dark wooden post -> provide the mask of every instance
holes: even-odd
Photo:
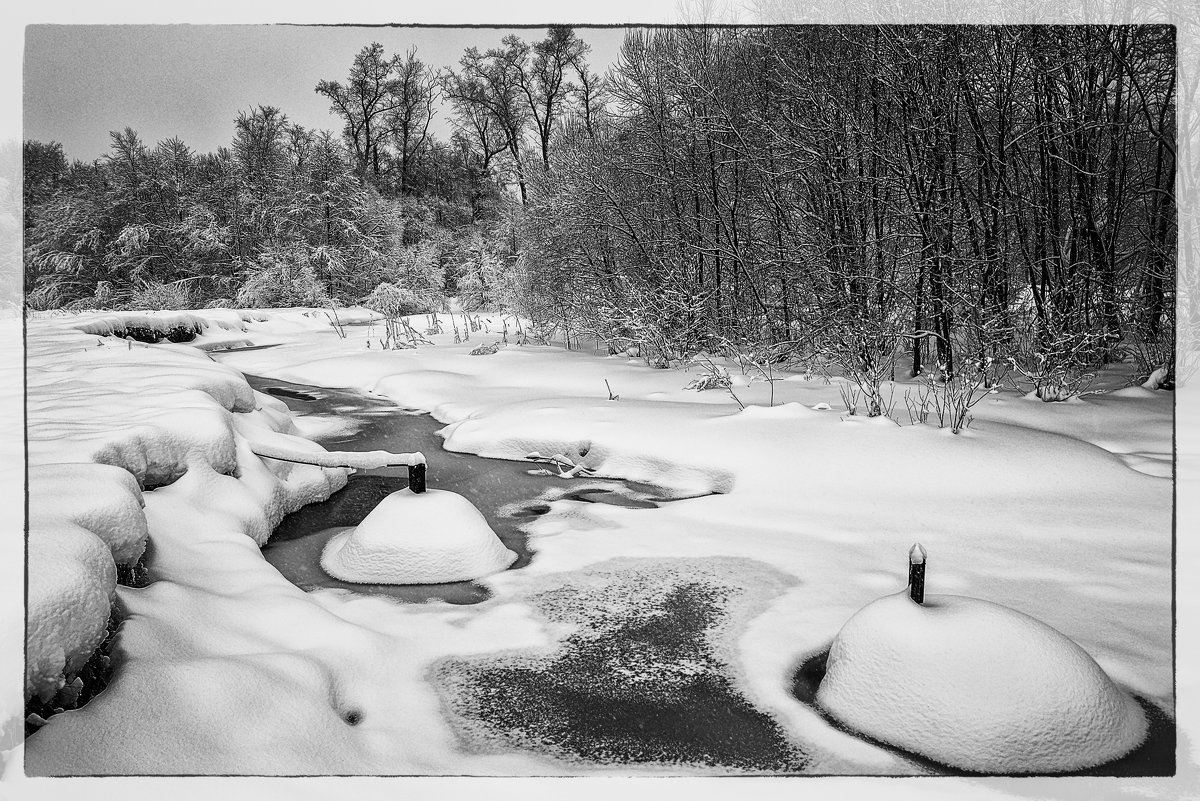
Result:
[[[923,604],[927,553],[921,543],[916,543],[909,550],[909,593],[912,600],[919,604]]]
[[[426,490],[426,463],[408,465],[409,483],[409,488],[414,493],[424,493]]]

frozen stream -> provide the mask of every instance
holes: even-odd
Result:
[[[578,479],[563,481],[550,476],[530,474],[539,464],[492,459],[445,451],[436,432],[444,426],[429,415],[402,409],[386,399],[352,391],[314,387],[247,375],[247,381],[258,390],[282,399],[296,414],[331,416],[354,425],[354,430],[314,439],[331,450],[422,451],[429,460],[429,486],[462,494],[474,504],[507,547],[519,556],[510,569],[522,569],[534,557],[521,526],[524,520],[550,511],[549,502],[560,498],[615,504],[632,508],[655,508],[656,501],[668,499],[661,488],[607,479]],[[263,549],[264,557],[292,582],[304,589],[323,587],[390,596],[408,602],[443,601],[460,604],[476,603],[487,599],[489,591],[475,582],[461,582],[433,585],[379,585],[347,583],[328,576],[319,566],[319,558],[326,541],[347,527],[356,525],[387,495],[408,486],[406,467],[356,471],[346,487],[324,502],[309,505],[284,519]]]

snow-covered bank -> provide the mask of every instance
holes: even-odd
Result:
[[[190,472],[206,470],[236,483],[245,497],[227,504],[240,511],[240,531],[260,544],[284,515],[306,503],[326,497],[345,482],[345,471],[263,461],[247,450],[248,438],[269,436],[294,442],[299,449],[317,446],[296,436],[285,407],[274,399],[254,393],[236,370],[215,363],[194,348],[166,345],[149,347],[115,339],[110,329],[124,325],[203,326],[194,316],[62,317],[30,322],[28,340],[29,575],[26,691],[49,703],[65,681],[70,679],[103,638],[115,597],[116,565],[134,565],[142,557],[149,533],[143,490],[171,483]]]
[[[739,388],[746,412],[722,393],[683,391],[691,375],[649,369],[640,361],[538,347],[503,347],[493,356],[470,356],[472,348],[500,337],[486,332],[458,345],[442,334],[432,347],[380,353],[367,326],[348,328],[346,340],[291,311],[247,326],[238,336],[274,348],[217,355],[225,365],[282,379],[385,393],[403,405],[430,409],[447,424],[446,447],[515,459],[534,451],[562,455],[599,473],[650,481],[686,494],[717,493],[644,511],[561,499],[529,526],[537,554],[532,565],[487,579],[493,598],[474,607],[409,606],[326,591],[304,594],[280,578],[253,546],[261,530],[238,512],[271,495],[263,487],[202,464],[145,496],[157,583],[144,590],[117,590],[133,614],[121,638],[128,660],[111,689],[80,712],[57,716],[28,745],[32,772],[327,772],[548,774],[586,770],[629,772],[635,768],[565,764],[527,752],[478,753],[462,749],[429,682],[427,668],[450,655],[551,648],[561,634],[531,612],[529,597],[550,578],[569,587],[576,572],[615,560],[751,560],[787,575],[786,588],[730,639],[738,691],[807,748],[814,772],[906,773],[918,767],[834,728],[790,694],[790,677],[802,659],[827,647],[845,621],[868,601],[904,586],[905,554],[917,533],[931,551],[929,590],[985,597],[1041,618],[1079,643],[1117,682],[1165,708],[1172,709],[1170,547],[1171,481],[1133,469],[1122,455],[1136,451],[1159,461],[1170,453],[1171,394],[1090,398],[1063,411],[1007,393],[997,395],[967,434],[839,415],[837,386],[793,377],[777,383],[773,409],[762,386]],[[1097,422],[1117,398],[1142,433],[1107,443]],[[277,404],[254,395],[261,412],[222,412],[247,423],[259,415],[282,419]],[[192,451],[208,452],[206,425],[182,438]],[[115,730],[129,743],[118,754],[106,745]],[[251,441],[243,435],[233,452],[240,464]],[[437,487],[437,456],[429,453],[431,487]],[[185,347],[160,345],[147,350],[174,354]],[[609,401],[605,378],[622,399]]]
[[[421,685],[423,665],[448,653],[527,646],[543,641],[518,608],[394,621],[385,602],[301,592],[264,561],[259,548],[285,513],[325,497],[344,483],[346,471],[258,457],[253,450],[280,448],[289,455],[319,447],[297,435],[290,413],[279,400],[252,391],[237,371],[213,362],[193,345],[133,343],[82,330],[93,318],[66,316],[31,322],[29,333],[29,449],[37,508],[31,518],[30,611],[42,615],[37,596],[44,589],[59,605],[30,628],[58,663],[33,662],[40,688],[52,693],[73,661],[96,646],[94,632],[103,632],[113,594],[113,552],[132,560],[144,545],[143,531],[153,544],[147,563],[152,583],[143,589],[116,588],[115,595],[128,617],[119,634],[116,675],[108,688],[85,707],[55,716],[26,743],[25,770],[32,775],[230,773],[455,773],[457,769],[450,730],[438,731],[436,698],[403,691]],[[36,543],[53,542],[40,521],[69,519],[72,535],[90,545],[74,561],[36,559]],[[268,342],[281,334],[316,330],[333,338],[329,325],[300,313],[274,317],[264,336],[256,319],[245,320],[246,332]],[[554,773],[538,760],[481,758],[473,770],[485,773]],[[70,482],[75,498],[59,504],[62,479]],[[133,543],[112,536],[115,528],[134,533]],[[199,347],[222,334],[203,332]],[[61,593],[85,593],[88,604]],[[61,473],[45,465],[69,465]]]

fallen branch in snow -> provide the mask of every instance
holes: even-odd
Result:
[[[556,466],[558,470],[558,477],[565,478],[573,478],[578,475],[593,476],[596,471],[581,464],[577,465],[569,458],[562,454],[556,454],[547,458],[536,450],[526,455],[527,460]]]
[[[251,442],[250,449],[258,456],[296,463],[332,468],[375,469],[373,468],[425,465],[426,460],[422,453],[394,453],[380,450],[372,451],[305,451],[259,442]]]
[[[714,363],[712,359],[703,354],[698,354],[692,358],[689,366],[699,364],[703,369],[701,376],[688,383],[683,389],[702,391],[715,388],[726,390],[733,400],[738,404],[740,409],[744,410],[745,406],[733,389],[732,381],[726,369]]]

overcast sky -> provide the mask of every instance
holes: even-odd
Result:
[[[345,81],[354,56],[365,45],[378,40],[390,56],[416,45],[418,57],[436,68],[456,64],[466,46],[494,47],[506,33],[516,33],[531,42],[543,38],[545,29],[350,27],[308,27],[273,25],[35,25],[27,27],[24,69],[24,138],[61,142],[68,159],[92,160],[109,152],[109,132],[131,126],[148,145],[176,135],[197,152],[209,152],[230,142],[237,113],[259,104],[279,107],[293,122],[320,129],[341,130],[341,123],[329,111],[328,101],[313,91],[319,79]],[[594,70],[601,73],[615,58],[625,31],[620,28],[578,28],[577,33],[593,47],[589,58]],[[446,137],[448,110],[441,112],[435,134]]]

